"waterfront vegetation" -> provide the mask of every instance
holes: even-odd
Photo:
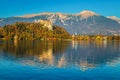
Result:
[[[118,40],[116,41],[120,40],[120,36],[116,35],[105,35],[100,34],[96,35],[72,35],[72,40],[82,40],[87,41],[85,40],[95,41],[96,40],[101,41],[105,41]]]
[[[96,35],[70,35],[64,28],[57,26],[53,26],[53,30],[49,30],[46,26],[45,28],[44,25],[39,23],[35,23],[23,22],[17,22],[14,24],[9,25],[5,25],[5,26],[0,28],[0,39],[3,40],[101,40],[99,41],[108,40],[120,40],[120,36],[116,35],[104,35],[100,34]]]
[[[0,28],[0,37],[1,39],[10,40],[15,40],[13,39],[22,40],[37,40],[52,39],[68,39],[70,36],[68,32],[64,29],[58,26],[53,26],[53,30],[49,30],[48,28],[44,27],[44,25],[37,23],[20,22],[19,22],[16,23],[11,25],[6,25],[2,28]]]

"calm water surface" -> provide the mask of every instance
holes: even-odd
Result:
[[[0,80],[120,80],[120,42],[116,41],[112,41],[108,42],[104,41],[103,42],[99,41],[94,42],[82,41],[0,41]]]

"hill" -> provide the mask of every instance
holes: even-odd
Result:
[[[63,28],[62,28],[58,26],[54,26],[53,24],[53,30],[49,30],[49,28],[48,28],[42,24],[40,23],[36,23],[20,22],[16,22],[15,24],[9,25],[5,25],[2,29],[1,27],[0,32],[1,38],[4,38],[8,40],[14,40],[12,39],[23,40],[36,40],[51,39],[66,39],[70,37],[69,33]]]

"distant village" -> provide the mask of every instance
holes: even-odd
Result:
[[[91,40],[92,41],[97,40],[101,41],[114,40],[120,40],[120,36],[118,35],[104,35],[100,34],[94,35],[82,35],[78,34],[74,33],[76,34],[72,34],[72,40]]]

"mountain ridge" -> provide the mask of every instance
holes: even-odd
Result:
[[[119,23],[120,23],[120,18],[119,18],[115,16],[108,16],[108,18],[116,21]]]
[[[64,28],[70,33],[73,34],[73,33],[84,34],[101,34],[99,33],[106,34],[120,34],[120,24],[117,20],[104,16],[101,15],[94,12],[87,10],[85,10],[79,13],[73,14],[64,14],[59,12],[57,13],[46,12],[44,13],[35,14],[20,16],[6,18],[2,19],[1,17],[0,21],[1,19],[0,24],[0,26],[3,26],[8,24],[12,24],[16,22],[35,22],[39,20],[51,20],[54,25],[62,26]]]

